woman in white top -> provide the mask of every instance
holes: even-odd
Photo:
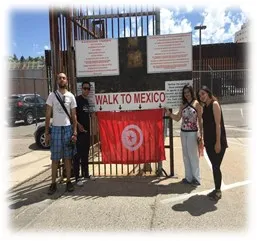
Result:
[[[181,130],[181,138],[183,157],[184,164],[185,170],[185,178],[181,181],[186,184],[191,184],[195,186],[200,185],[200,173],[199,164],[198,147],[198,143],[202,138],[202,127],[201,123],[202,117],[202,108],[198,101],[196,100],[192,86],[188,85],[184,85],[182,92],[182,103],[177,114],[172,114],[167,108],[166,111],[167,115],[174,120],[179,122],[182,117]],[[199,127],[199,134],[198,131],[198,125]]]

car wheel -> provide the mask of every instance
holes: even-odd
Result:
[[[29,125],[33,124],[34,120],[34,117],[32,112],[27,112],[24,120],[25,124]]]
[[[51,146],[50,145],[46,145],[45,138],[45,131],[46,130],[42,129],[38,131],[36,139],[36,142],[39,147],[43,149],[47,149]]]

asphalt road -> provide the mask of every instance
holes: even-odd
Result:
[[[11,126],[7,126],[9,135],[8,141],[9,145],[9,154],[10,158],[18,157],[19,156],[38,149],[38,148],[35,143],[34,138],[34,133],[36,129],[36,124],[29,125],[25,125],[23,121],[18,121],[20,122],[16,122],[14,126],[10,127]],[[44,120],[43,118],[40,122],[41,122],[45,121]]]
[[[241,103],[239,104],[228,104],[222,106],[225,124],[228,137],[248,137],[251,133],[251,129],[248,122],[250,112],[251,108],[251,103]],[[16,122],[15,126],[11,127],[7,127],[9,131],[9,138],[8,140],[10,148],[10,156],[11,158],[19,156],[32,151],[37,150],[37,146],[35,144],[34,138],[33,134],[36,128],[36,124],[34,124],[27,126],[21,120],[20,122]],[[179,136],[180,132],[180,123],[174,121],[173,124],[174,128],[173,129],[173,136]]]

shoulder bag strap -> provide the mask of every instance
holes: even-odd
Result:
[[[57,91],[54,91],[54,93],[57,99],[61,105],[63,109],[69,118],[71,123],[72,123],[72,121],[71,117],[68,112],[65,106],[64,105],[63,101],[62,101],[60,96],[59,95]]]

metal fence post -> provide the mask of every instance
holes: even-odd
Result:
[[[210,66],[209,64],[208,67],[210,69],[211,73],[211,91],[213,94],[213,71],[211,67]]]
[[[37,122],[38,118],[37,113],[37,105],[36,90],[36,80],[34,77],[34,105],[35,111],[36,125],[37,127]]]
[[[170,175],[171,177],[174,176],[174,160],[173,145],[173,121],[170,117],[169,122],[169,134],[170,150]],[[171,114],[172,113],[172,109],[170,109]]]
[[[155,32],[156,30],[156,35],[160,35],[160,9],[158,6],[156,9],[156,27]],[[160,161],[159,163],[158,161],[158,167],[157,174],[159,177],[162,173],[163,165],[162,166],[162,161]]]

